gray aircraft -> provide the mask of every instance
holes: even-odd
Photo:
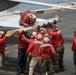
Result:
[[[67,6],[68,7],[64,6],[63,6],[55,4],[42,3],[37,1],[35,1],[29,0],[31,1],[27,0],[0,0],[0,11],[2,11],[6,9],[10,8],[22,2],[25,3],[31,4],[42,5],[46,6],[57,7],[67,9],[74,9],[76,8],[71,8]]]

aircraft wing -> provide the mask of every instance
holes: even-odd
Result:
[[[8,13],[4,13],[6,14],[0,15],[0,26],[5,27],[11,27],[21,29],[26,29],[26,31],[32,29],[32,27],[30,27],[24,28],[24,27],[19,25],[19,23],[20,15],[18,14]],[[37,18],[35,25],[34,23],[34,28],[37,28],[38,24],[39,26],[43,26],[43,24],[47,24],[49,21],[51,23],[55,21],[53,20],[60,21],[62,19],[60,17],[56,17],[54,18],[48,19],[48,20]]]
[[[55,4],[52,4],[40,2],[36,1],[28,0],[8,0],[10,1],[21,2],[31,4],[39,5],[43,6],[56,7],[67,9],[76,9],[76,8],[72,8],[68,6],[63,6]]]

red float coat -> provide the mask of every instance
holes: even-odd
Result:
[[[29,43],[29,44],[33,42],[33,40],[32,39],[28,39],[23,33],[22,35],[23,39],[28,43]]]
[[[5,35],[3,38],[0,38],[0,53],[4,53],[5,49],[4,44],[6,39]]]
[[[25,50],[29,47],[29,43],[28,43],[23,39],[22,34],[19,34],[18,37],[18,49],[20,50],[25,49]],[[29,37],[29,36],[25,34],[23,35],[26,36],[28,39]]]
[[[47,59],[51,57],[53,54],[55,58],[56,57],[56,53],[53,46],[49,44],[44,44],[40,46],[39,49],[39,53],[42,58],[43,59]]]
[[[31,56],[39,56],[39,50],[38,52],[39,48],[39,47],[42,43],[43,45],[42,41],[39,41],[35,39],[33,40],[28,39],[23,35],[25,34],[22,35],[25,41],[31,44],[29,45],[31,46],[29,46],[27,51],[26,52],[27,55],[30,51],[31,52]]]
[[[30,14],[34,14],[35,15],[34,13],[28,10],[27,10],[23,12],[22,15],[22,23],[23,25],[28,24],[29,26],[33,26],[34,24],[35,23],[30,21],[29,23],[30,18],[29,20],[29,16],[26,15]]]
[[[22,17],[22,18],[28,14],[35,14],[29,10],[26,10],[21,13]]]
[[[50,31],[50,27],[47,28],[47,33],[52,36],[52,44],[54,47],[55,48],[63,45],[64,43],[64,41],[60,30],[56,32],[54,32]]]
[[[71,47],[72,51],[76,51],[76,36],[73,40],[72,46]]]

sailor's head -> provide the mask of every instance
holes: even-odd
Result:
[[[58,31],[59,29],[59,25],[56,25],[52,26],[53,31]]]
[[[76,29],[73,30],[73,34],[76,38]]]
[[[50,37],[48,36],[44,36],[43,39],[43,43],[50,43]]]
[[[33,38],[33,39],[37,37],[38,33],[37,29],[36,31],[35,29],[31,34],[31,38]]]
[[[36,20],[36,16],[33,14],[29,14],[29,17],[31,21],[35,22]]]
[[[46,32],[45,28],[41,27],[40,28],[40,33],[44,35]]]
[[[4,34],[4,31],[0,31],[0,38],[2,38]]]
[[[40,33],[39,33],[36,38],[37,40],[41,41],[43,37],[44,36]]]

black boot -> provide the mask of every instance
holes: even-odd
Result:
[[[27,74],[28,74],[28,71],[23,71],[20,73]]]
[[[21,72],[20,71],[16,73],[18,74],[15,75],[20,75]]]

